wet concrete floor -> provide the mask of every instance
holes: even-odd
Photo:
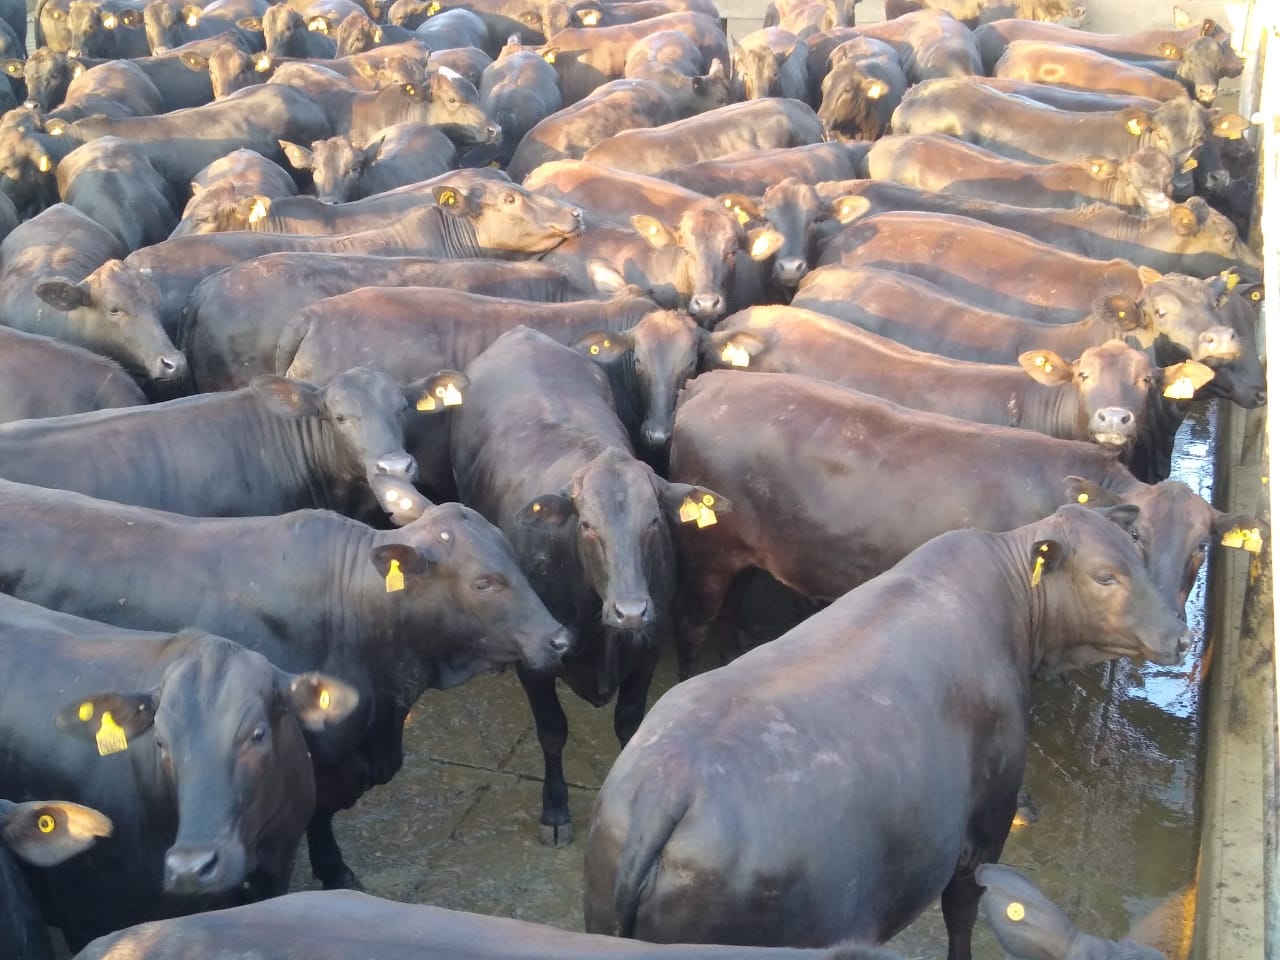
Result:
[[[1182,957],[1191,922],[1184,921],[1184,896],[1195,877],[1201,717],[1200,659],[1203,649],[1206,574],[1203,569],[1187,609],[1200,638],[1183,664],[1173,667],[1117,661],[1070,674],[1056,684],[1036,682],[1026,783],[1041,812],[1039,822],[1014,829],[1003,860],[1023,870],[1085,930],[1116,938],[1136,927],[1137,937]],[[384,897],[529,920],[581,930],[581,842],[559,850],[542,847],[537,840],[542,760],[527,705],[514,673],[476,679],[458,690],[428,693],[411,714],[405,732],[406,764],[391,784],[373,791],[336,821],[336,832],[351,865],[370,892]],[[617,753],[610,707],[597,710],[563,690],[571,731],[565,759],[576,836],[584,837],[593,797]],[[1198,410],[1181,430],[1173,474],[1207,497],[1212,495],[1215,408]],[[944,957],[946,940],[940,913],[935,907],[892,942],[909,958]],[[777,630],[778,605],[758,596],[752,634]],[[976,958],[1004,956],[981,922],[975,940]],[[673,654],[660,667],[650,702],[676,681]],[[314,886],[303,852],[294,875],[296,889]]]

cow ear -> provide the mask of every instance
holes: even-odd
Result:
[[[720,516],[731,511],[732,505],[728,499],[706,487],[675,482],[669,482],[661,486],[659,497],[661,505],[665,512],[680,523],[695,523],[698,529],[716,524]]]
[[[1217,24],[1212,18],[1204,18],[1201,24],[1200,36],[1211,36],[1219,29]]]
[[[1138,267],[1138,278],[1143,287],[1159,281],[1163,279],[1163,275],[1157,270],[1149,266],[1143,265]]]
[[[438,206],[447,213],[456,216],[466,216],[468,205],[468,195],[456,187],[444,185],[434,186],[432,192]]]
[[[1215,371],[1206,365],[1197,361],[1189,359],[1161,369],[1161,390],[1163,396],[1170,399],[1183,400],[1193,399],[1198,391],[1214,379]]]
[[[725,208],[735,215],[740,224],[744,226],[751,221],[764,219],[764,214],[755,200],[741,193],[726,193],[716,197]]]
[[[262,195],[253,195],[239,201],[238,205],[240,213],[246,223],[251,226],[268,216],[271,205],[271,199]]]
[[[1193,237],[1198,233],[1200,228],[1198,219],[1194,211],[1185,204],[1176,204],[1170,207],[1169,215],[1171,226],[1176,234],[1183,237]]]
[[[1135,136],[1140,136],[1151,127],[1151,119],[1148,111],[1135,107],[1131,107],[1122,111],[1119,116],[1129,133]]]
[[[846,195],[833,200],[830,205],[831,217],[841,224],[850,224],[867,215],[871,208],[871,201],[862,196]]]
[[[1212,525],[1213,533],[1219,537],[1222,546],[1244,550],[1255,553],[1260,552],[1264,543],[1269,537],[1269,525],[1253,515],[1239,513],[1235,514],[1216,513]]]
[[[1111,179],[1116,176],[1116,162],[1109,158],[1094,156],[1089,156],[1086,161],[1090,175],[1093,179],[1101,181]]]
[[[250,382],[250,387],[253,391],[271,411],[284,416],[299,417],[316,415],[319,411],[319,406],[315,396],[315,391],[308,385],[298,381],[272,375],[259,375]]]
[[[190,70],[197,72],[207,72],[209,69],[209,62],[207,57],[195,51],[184,51],[179,56],[180,62]]]
[[[572,348],[598,362],[607,364],[615,361],[634,349],[635,342],[629,333],[603,330],[597,330],[579,336],[569,344]]]
[[[1138,505],[1130,503],[1123,503],[1112,506],[1099,508],[1096,511],[1136,538],[1137,532],[1135,525],[1140,514],[1140,509]]]
[[[364,147],[362,154],[362,161],[367,166],[371,164],[377,160],[385,142],[385,134]]]
[[[1144,325],[1145,321],[1143,313],[1135,301],[1130,297],[1120,294],[1113,294],[1096,299],[1094,303],[1092,313],[1099,318],[1124,330],[1138,329]]]
[[[460,371],[446,369],[412,382],[405,387],[405,395],[408,403],[414,410],[427,414],[434,414],[463,403],[466,392],[470,386],[469,378]]]
[[[521,22],[530,27],[540,31],[541,29],[541,15],[537,10],[529,9],[519,13],[518,18]]]
[[[528,527],[538,527],[550,530],[562,526],[577,515],[577,510],[571,498],[564,494],[559,493],[540,496],[516,512],[515,520],[518,524]]]
[[[260,17],[245,17],[236,21],[236,25],[242,29],[251,32],[261,32],[263,29],[263,24]]]
[[[40,299],[59,310],[67,312],[89,304],[91,300],[90,292],[88,286],[82,283],[75,283],[64,277],[54,277],[37,282],[33,290]]]
[[[376,546],[370,553],[371,562],[384,581],[387,594],[404,590],[409,578],[423,578],[429,576],[438,560],[430,550],[415,548],[406,544],[393,543]]]
[[[182,7],[179,14],[184,23],[189,27],[193,27],[197,26],[203,14],[203,9],[193,4],[187,4]]]
[[[121,25],[128,27],[136,27],[141,21],[141,13],[137,10],[125,10],[119,16],[119,21]]]
[[[387,515],[393,526],[402,527],[416,520],[434,504],[420,493],[411,483],[385,474],[376,474],[368,481],[380,507]]]
[[[1187,10],[1180,6],[1175,5],[1173,9],[1173,18],[1175,27],[1180,30],[1185,29],[1191,25],[1192,20]]]
[[[66,706],[55,715],[55,726],[62,731],[96,743],[100,755],[104,756],[125,751],[129,741],[152,726],[158,704],[154,695],[149,693],[135,694],[104,693],[84,698]]]
[[[1168,42],[1163,42],[1158,47],[1158,51],[1161,57],[1167,60],[1174,61],[1183,59],[1184,54],[1184,50],[1175,44]]]
[[[597,291],[604,293],[615,293],[627,286],[625,278],[614,268],[603,260],[593,258],[587,262],[586,267],[589,278]]]
[[[730,367],[745,368],[750,366],[751,359],[763,353],[768,347],[767,341],[756,333],[738,330],[721,330],[708,335],[702,340],[701,351],[709,367],[716,368]]]
[[[1076,476],[1069,476],[1064,480],[1065,503],[1076,503],[1093,507],[1104,507],[1113,506],[1123,502],[1120,497],[1112,493],[1093,481]]]
[[[982,864],[975,872],[976,883],[987,888],[980,901],[981,910],[1005,951],[1011,956],[1044,958],[1066,958],[1080,933],[1062,911],[1045,897],[1025,878],[1011,869],[995,864]]]
[[[289,163],[295,170],[310,170],[313,162],[313,154],[311,149],[283,139],[277,140],[281,149]]]
[[[277,687],[282,697],[295,714],[304,729],[316,732],[339,723],[352,713],[359,702],[359,695],[354,687],[336,678],[317,672],[308,672],[295,676],[284,674],[277,679]]]
[[[646,241],[652,248],[659,249],[677,244],[677,238],[672,230],[655,218],[647,215],[637,214],[630,218],[631,225]]]
[[[99,838],[110,836],[113,828],[111,820],[92,808],[73,803],[57,801],[32,801],[12,804],[0,803],[0,836],[6,845],[24,860],[40,867],[54,866],[87,849]]]
[[[371,81],[377,79],[379,75],[379,69],[376,64],[366,59],[352,58],[350,60],[351,67],[364,78]]]
[[[771,226],[763,226],[752,229],[747,235],[747,253],[752,260],[762,261],[775,254],[784,244],[785,238],[781,233]]]
[[[1057,386],[1072,382],[1075,375],[1075,369],[1052,350],[1033,350],[1022,353],[1018,358],[1019,365],[1036,382],[1046,386]]]
[[[1232,140],[1240,139],[1249,128],[1250,124],[1248,120],[1238,113],[1226,113],[1213,116],[1213,132],[1216,136]]]
[[[25,61],[14,58],[7,58],[0,61],[0,65],[7,76],[14,77],[23,77],[25,68]]]
[[[1030,554],[1031,574],[1031,587],[1036,587],[1044,574],[1054,572],[1061,564],[1065,555],[1065,549],[1060,541],[1052,539],[1044,539],[1034,543]]]

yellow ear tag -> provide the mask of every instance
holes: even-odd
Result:
[[[446,189],[441,191],[437,202],[442,205],[454,205],[457,201],[456,193],[450,189]]]
[[[104,711],[101,716],[101,723],[95,738],[99,754],[105,756],[125,751],[127,747],[127,740],[123,729],[115,721],[110,711]]]
[[[1245,531],[1241,528],[1235,528],[1226,532],[1223,536],[1220,542],[1222,546],[1238,549],[1243,549],[1244,537]]]
[[[248,218],[248,224],[254,224],[267,217],[267,207],[261,199],[257,199],[251,209]]]
[[[1044,565],[1044,557],[1037,557],[1030,582],[1032,588],[1037,587],[1040,582]]]
[[[599,355],[600,351],[600,346],[597,344],[592,344],[589,348],[590,355],[595,356]]]
[[[389,569],[385,581],[385,588],[387,593],[400,591],[404,589],[404,576],[400,569],[399,560],[391,559]]]
[[[427,395],[418,400],[414,408],[419,411],[432,411],[436,409],[437,403],[433,396]]]
[[[579,18],[583,25],[589,27],[595,26],[599,22],[600,16],[599,11],[588,11],[579,15]]]
[[[731,342],[726,344],[721,353],[721,360],[731,366],[745,368],[749,366],[750,362],[750,354],[745,348],[735,342]]]
[[[17,74],[19,70],[19,66],[15,63],[10,63],[7,68],[7,72],[11,74]]]
[[[1012,922],[1019,922],[1023,920],[1025,916],[1025,907],[1020,903],[1015,901],[1010,903],[1006,909],[1006,915]]]
[[[691,498],[686,498],[679,508],[678,516],[681,523],[687,523],[699,519],[699,515],[700,505]]]
[[[1262,539],[1259,528],[1253,528],[1246,532],[1243,547],[1247,552],[1258,553],[1262,550]]]
[[[186,24],[189,27],[194,27],[198,25],[199,21],[199,14],[192,12],[187,15]]]
[[[1054,368],[1052,363],[1047,362],[1043,364],[1043,368],[1046,373],[1051,372]]]
[[[416,93],[416,88],[412,84],[406,83],[403,88],[405,95],[413,97]]]
[[[380,27],[375,26],[372,32],[372,36],[375,43],[382,43],[383,33]]]
[[[866,96],[870,99],[878,99],[884,94],[884,86],[878,82],[870,84],[866,91]]]
[[[698,529],[701,529],[717,523],[717,517],[714,511],[700,504],[697,508],[697,516],[696,520]]]
[[[462,395],[455,385],[449,384],[444,387],[437,389],[437,395],[441,397],[444,406],[447,407],[461,405],[463,401]]]
[[[320,709],[326,711],[330,708],[332,700],[329,690],[322,688],[319,693],[318,698],[318,705]]]
[[[78,712],[79,719],[83,722],[88,722],[94,716],[95,708],[91,702],[85,702],[80,705]]]
[[[1035,359],[1035,365],[1039,367],[1044,367],[1047,362],[1047,358],[1042,355],[1038,355]]]
[[[432,0],[428,7],[426,12],[428,17],[434,15],[440,11],[441,6],[438,0]]]
[[[46,173],[52,169],[52,163],[50,159],[47,155],[42,155],[37,162],[38,171]]]
[[[1078,503],[1083,504],[1087,504],[1089,500],[1089,496],[1086,492],[1081,492],[1076,498]]]
[[[112,30],[116,28],[118,21],[114,14],[109,14],[102,18],[102,24],[105,29]]]
[[[1250,530],[1238,527],[1224,534],[1221,541],[1222,546],[1244,550],[1254,553],[1260,552],[1262,545],[1260,530],[1256,527]]]
[[[1249,296],[1252,301],[1258,301],[1262,299],[1262,294],[1260,290],[1255,289],[1251,292]]]
[[[761,235],[756,239],[751,248],[750,253],[752,257],[758,257],[762,256],[767,252],[769,245],[769,240],[767,236]]]
[[[1194,171],[1198,166],[1198,161],[1193,157],[1188,157],[1181,166],[1181,173],[1188,173]]]
[[[265,72],[271,69],[271,60],[269,55],[264,54],[264,55],[259,56],[255,62],[255,68],[256,72]]]
[[[47,834],[53,832],[56,827],[56,822],[52,816],[46,814],[40,816],[37,821],[37,826],[40,832]]]
[[[1130,119],[1126,125],[1127,130],[1134,136],[1140,136],[1143,131],[1141,124],[1135,119]]]
[[[554,65],[556,61],[556,53],[553,51],[548,51],[543,54],[544,60],[549,64]]]
[[[1188,400],[1193,398],[1195,393],[1195,386],[1190,377],[1186,376],[1179,377],[1163,391],[1163,396],[1171,399]]]

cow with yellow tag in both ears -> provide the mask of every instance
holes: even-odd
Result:
[[[467,402],[454,413],[451,451],[460,497],[502,529],[514,546],[522,570],[554,616],[577,634],[558,674],[579,696],[600,707],[617,695],[613,729],[624,746],[641,721],[660,648],[672,631],[676,572],[671,530],[679,524],[702,530],[713,526],[730,505],[715,490],[667,481],[636,457],[614,407],[607,378],[590,357],[535,331],[520,326],[499,338],[466,368],[471,384]],[[540,836],[544,843],[559,846],[571,842],[572,829],[562,757],[568,729],[552,675],[517,668],[532,708],[545,763]]]

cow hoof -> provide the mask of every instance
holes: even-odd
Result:
[[[341,872],[331,878],[325,879],[322,883],[323,888],[327,890],[342,889],[360,892],[367,892],[365,888],[349,867],[344,866]]]
[[[560,825],[540,825],[539,842],[545,846],[556,848],[568,846],[572,843],[573,835],[572,825],[568,823]]]

